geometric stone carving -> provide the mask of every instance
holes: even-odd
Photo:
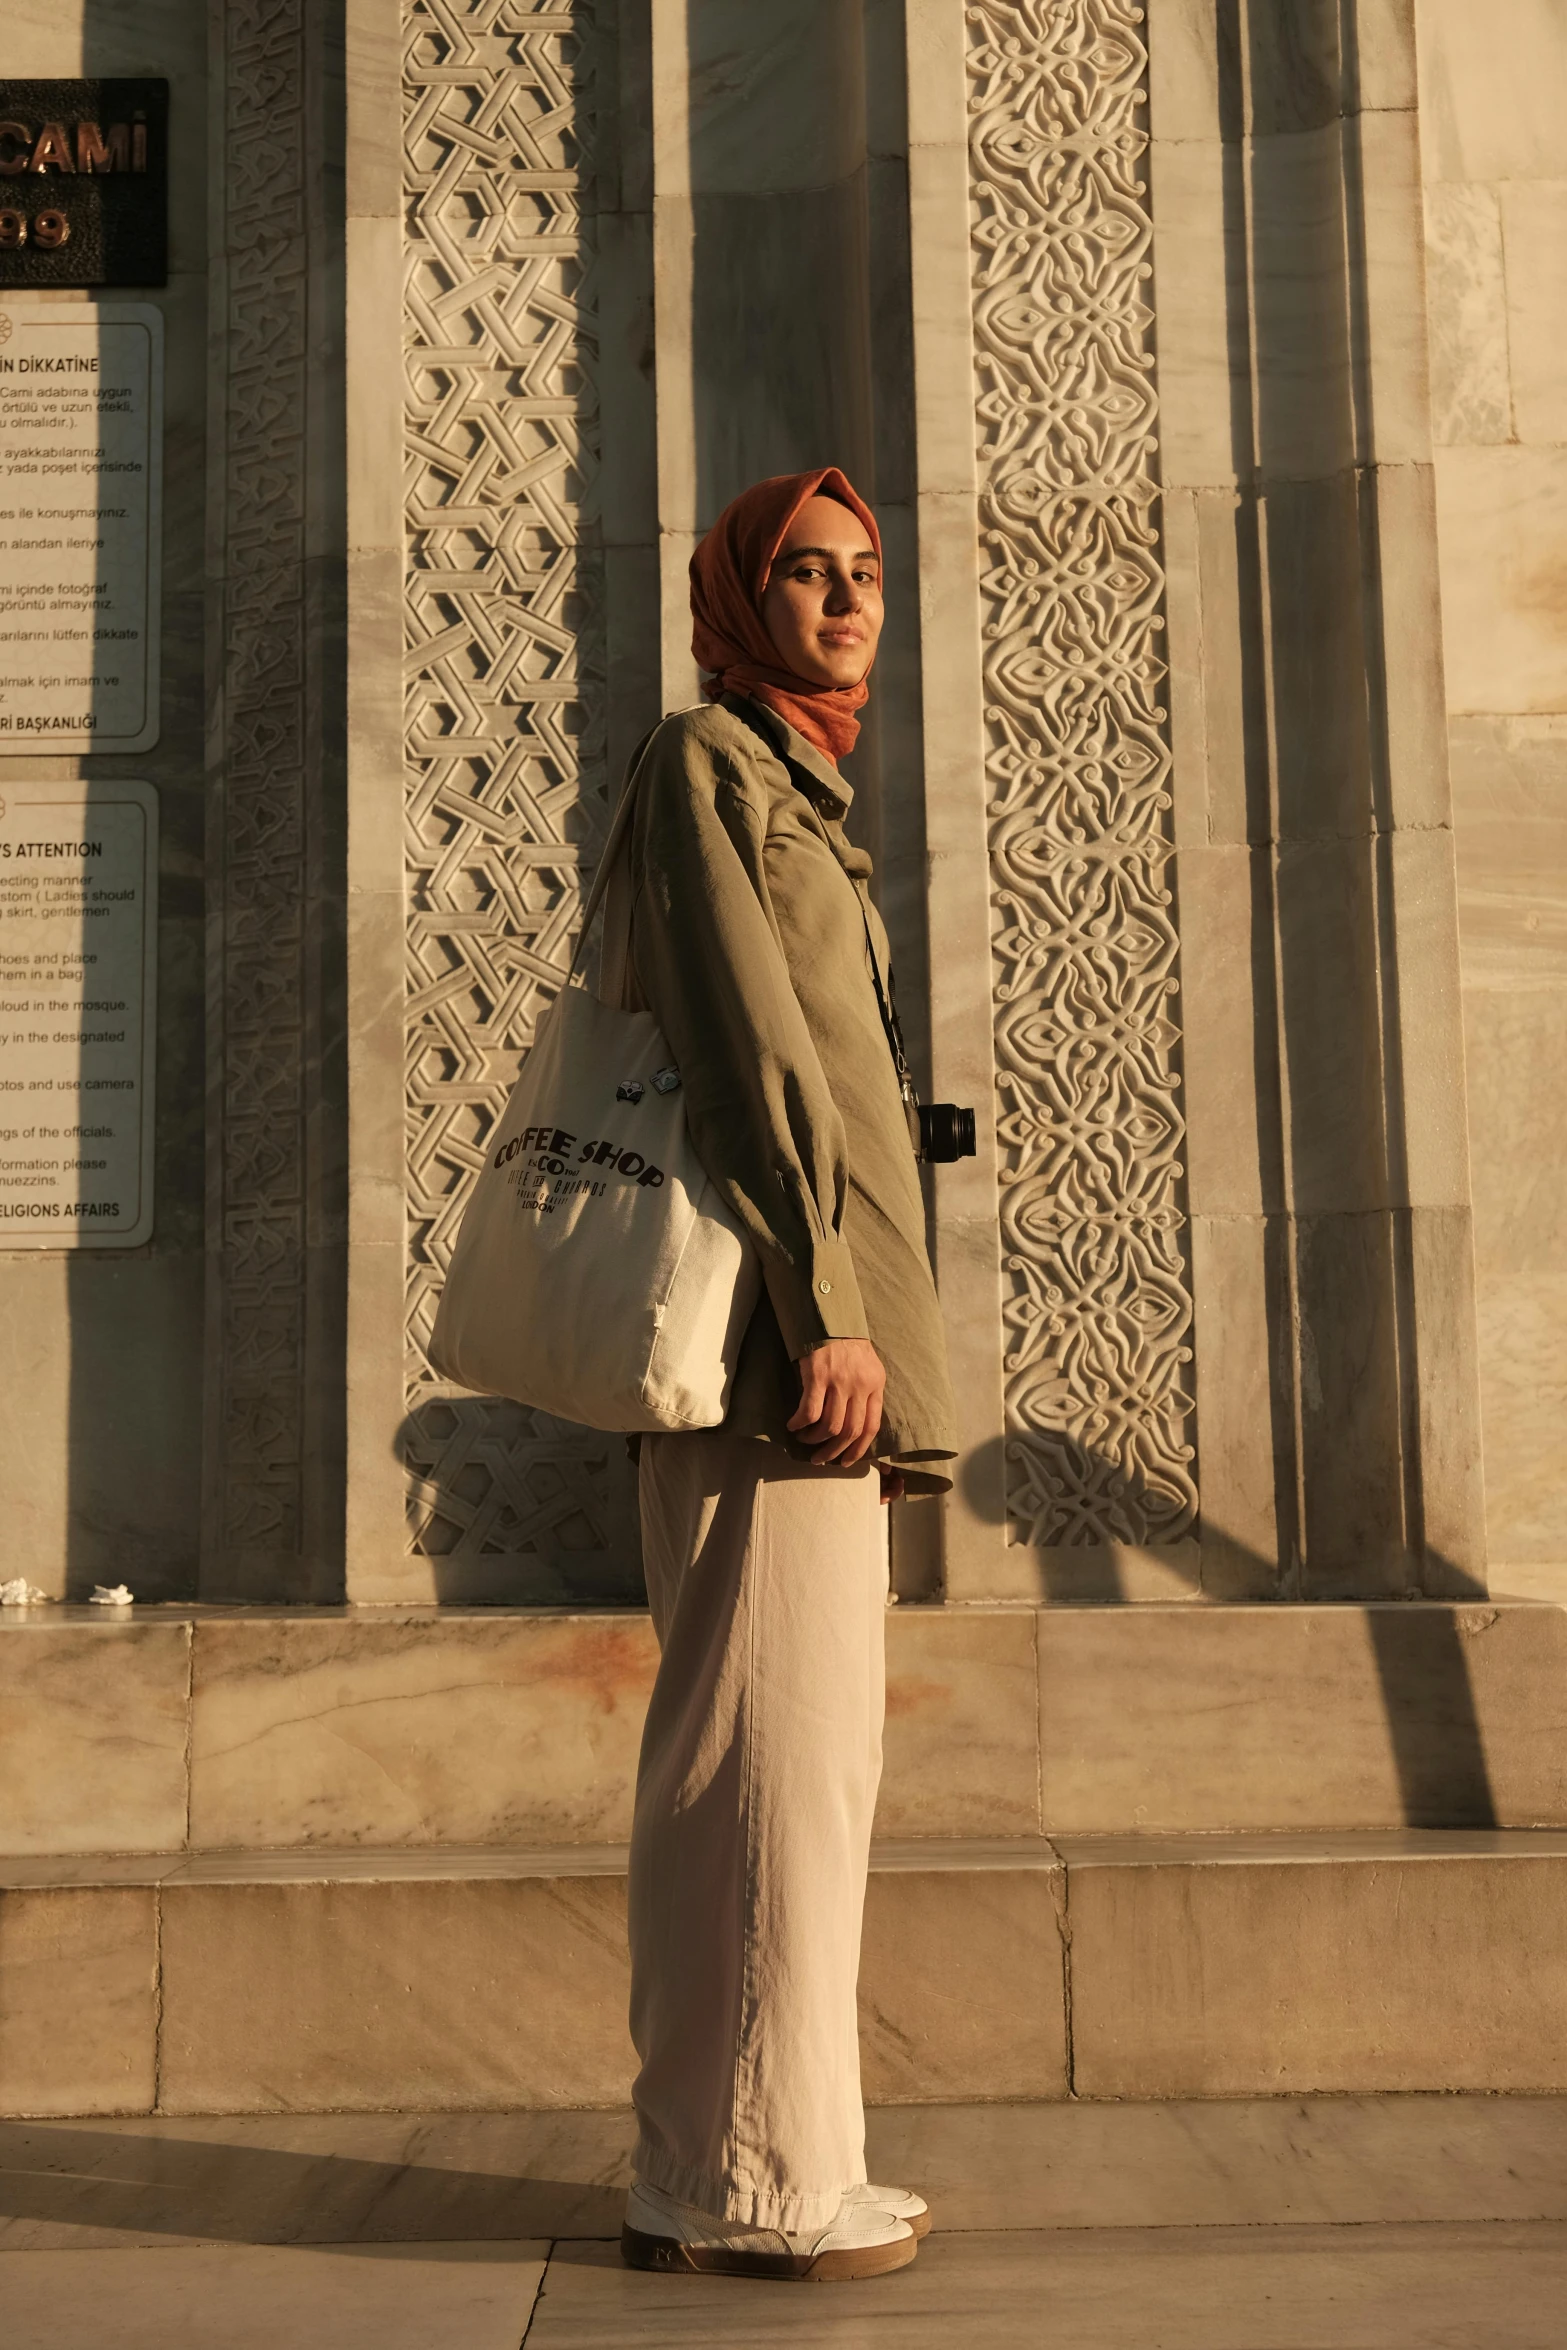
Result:
[[[1009,1537],[1031,1545],[1171,1543],[1194,1532],[1196,1513],[1174,906],[1156,457],[1149,208],[1142,178],[1147,62],[1135,0],[980,0],[967,8],[973,275],[1005,1344]]]
[[[592,216],[593,26],[590,7],[511,0],[405,0],[407,428],[406,721],[408,1326],[406,1447],[410,1548],[443,1558],[605,1552],[624,1534],[625,1469],[618,1440],[575,1430],[510,1403],[458,1393],[433,1375],[423,1353],[441,1279],[473,1179],[542,1012],[562,985],[579,920],[583,871],[595,858],[606,826],[602,564],[594,498],[598,435]]]

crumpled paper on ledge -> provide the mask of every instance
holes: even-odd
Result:
[[[41,1589],[30,1584],[24,1576],[0,1582],[0,1606],[27,1606],[46,1602],[49,1596]]]
[[[133,1593],[124,1583],[111,1587],[96,1585],[92,1593],[89,1604],[108,1606],[120,1606],[133,1604]]]

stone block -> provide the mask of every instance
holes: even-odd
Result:
[[[1365,678],[1366,649],[1365,494],[1355,476],[1347,472],[1325,480],[1274,481],[1267,488],[1263,517],[1262,592],[1270,637],[1273,754],[1277,769],[1277,835],[1284,841],[1367,834],[1372,822],[1371,745]]]
[[[1295,482],[1330,480],[1372,450],[1358,450],[1345,250],[1345,126],[1331,118],[1318,127],[1254,139],[1248,153],[1251,220],[1250,293],[1255,449],[1264,476]],[[1274,22],[1268,11],[1257,22]]]
[[[887,1617],[888,1670],[884,1773],[875,1829],[882,1836],[1010,1836],[1036,1833],[1039,1825],[1034,1613],[1030,1611],[968,1611],[899,1607]]]
[[[1438,445],[1503,444],[1512,438],[1512,404],[1508,344],[1508,291],[1504,266],[1500,204],[1494,188],[1438,181],[1425,189],[1426,280],[1433,436]]]
[[[1480,1020],[1502,1019],[1526,1015],[1526,994],[1543,1010],[1548,985],[1559,991],[1567,980],[1567,718],[1527,718],[1455,717],[1449,729],[1457,839],[1461,951],[1467,1018]],[[1489,1082],[1489,1065],[1502,1040],[1472,1037],[1468,1059],[1472,1134],[1505,1155],[1516,1146],[1499,1131],[1496,1118],[1542,1120],[1550,1132],[1559,1088],[1552,1074],[1531,1077],[1525,1066],[1486,1095],[1484,1115],[1475,1106]],[[1550,1232],[1552,1261],[1563,1261],[1559,1244],[1567,1237],[1567,1201],[1554,1183],[1529,1201],[1529,1226]],[[1511,1048],[1535,1059],[1562,1030],[1553,1012]],[[1521,1184],[1534,1160],[1527,1150],[1516,1173]],[[1516,1097],[1509,1111],[1503,1096]]]
[[[1346,100],[1351,109],[1365,114],[1390,111],[1412,113],[1418,108],[1418,61],[1417,22],[1420,0],[1360,0],[1352,18],[1353,36],[1345,60]]]
[[[1237,446],[1236,415],[1249,412],[1249,387],[1232,315],[1245,290],[1233,280],[1238,264],[1227,222],[1228,180],[1236,168],[1234,156],[1215,137],[1183,136],[1160,129],[1157,117],[1148,166],[1154,234],[1153,253],[1159,324],[1159,415],[1160,471],[1166,490],[1228,486],[1249,461],[1250,449]]]
[[[1405,1518],[1406,1440],[1400,1369],[1395,1225],[1390,1215],[1342,1213],[1301,1217],[1296,1224],[1296,1253],[1304,1596],[1316,1599],[1412,1596],[1421,1587]]]
[[[187,1809],[186,1742],[190,1631],[186,1623],[57,1623],[33,1611],[6,1611],[0,1622],[0,1781],[6,1792],[0,1839],[8,1853],[165,1852],[184,1842]]]
[[[189,1597],[194,1590],[200,1502],[202,1260],[190,1254],[62,1257],[7,1255],[0,1264],[0,1371],[13,1411],[12,1473],[6,1485],[7,1575],[23,1574],[52,1596],[86,1599],[95,1583],[125,1581],[146,1601]]]
[[[473,1845],[621,1840],[627,1835],[644,1708],[657,1660],[651,1624],[644,1615],[503,1617],[489,1613],[413,1620],[252,1618],[229,1624],[204,1618],[196,1628],[192,1710],[191,1839],[198,1848],[441,1844]]]
[[[1377,467],[1368,486],[1377,557],[1374,619],[1382,641],[1379,678],[1386,768],[1384,823],[1397,830],[1450,828],[1452,822],[1434,465],[1425,463]]]
[[[625,1892],[622,1878],[594,1876],[180,1885],[164,1889],[161,2109],[172,2112],[596,2105],[625,2102],[634,2062],[626,2030]]]
[[[864,2096],[871,2103],[1053,2100],[1067,2094],[1062,1942],[1056,1918],[1062,1880],[1053,1867],[999,1865],[926,1871],[915,1863],[895,1870],[873,1869],[867,1895],[860,1983],[861,2068]]]
[[[1430,1597],[1484,1594],[1486,1539],[1472,1213],[1467,1206],[1415,1207],[1408,1214],[1408,1261],[1417,1388],[1421,1587]]]
[[[1202,1586],[1204,1597],[1228,1601],[1271,1598],[1280,1586],[1280,1545],[1276,1484],[1278,1459],[1287,1458],[1293,1434],[1286,1424],[1287,1402],[1278,1389],[1271,1329],[1282,1301],[1282,1254],[1286,1239],[1280,1220],[1234,1214],[1194,1215],[1190,1230],[1196,1366],[1197,1447],[1202,1493]]]
[[[1064,1843],[1070,1885],[1074,2091],[1093,2099],[1418,2090],[1559,2091],[1567,2088],[1567,1838],[1541,1838],[1531,1851],[1483,1838],[1405,1838],[1302,1845],[1240,1839],[1196,1853],[1151,1839],[1119,1848]]]
[[[1150,130],[1155,141],[1216,140],[1220,137],[1221,41],[1216,0],[1146,0]]]
[[[1010,1545],[1006,1553],[1019,1587],[1028,1579],[1035,1594],[1057,1605],[1091,1605],[1109,1602],[1191,1601],[1201,1593],[1201,1545],[1195,1537],[1163,1544],[1105,1543]]]
[[[461,2343],[464,2350],[514,2350],[529,2326],[551,2245],[525,2240],[487,2243],[387,2243],[329,2247],[259,2246],[242,2240],[201,2246],[105,2248],[84,2259],[71,2252],[0,2255],[0,2280],[15,2344],[74,2344],[113,2340],[119,2350],[160,2350],[171,2341],[222,2342],[227,2350],[271,2350],[280,2342],[304,2345],[329,2339],[335,2350],[427,2350],[431,2343]]]
[[[1562,361],[1561,322],[1567,307],[1567,138],[1559,144],[1558,177],[1547,180],[1511,180],[1498,191],[1506,266],[1506,336],[1511,378],[1513,420],[1518,440],[1524,444],[1559,445],[1567,441],[1567,374]]]
[[[1567,585],[1560,554],[1567,527],[1567,448],[1446,448],[1437,451],[1436,477],[1448,703],[1451,712],[1567,712]]]
[[[1259,1113],[1258,1093],[1270,1096],[1278,1082],[1276,1041],[1266,1009],[1272,981],[1271,877],[1268,851],[1236,843],[1184,849],[1178,863],[1182,974],[1181,1006],[1186,1099],[1189,1200],[1194,1215],[1253,1215],[1282,1206],[1281,1168],[1273,1121]]]
[[[401,550],[405,521],[401,349],[403,278],[402,217],[397,213],[350,216],[346,226],[346,326],[348,361],[354,390],[352,423],[346,437],[347,519],[350,551]]]
[[[1344,163],[1351,196],[1349,300],[1355,311],[1357,439],[1362,460],[1389,467],[1431,461],[1431,419],[1423,199],[1418,124],[1413,110],[1369,111],[1347,126]]]
[[[1044,1611],[1039,1619],[1042,1811],[1047,1835],[1395,1830],[1400,1827],[1567,1827],[1567,1613],[1556,1607],[1397,1604]]]
[[[1373,844],[1364,837],[1286,843],[1275,867],[1276,915],[1293,1205],[1301,1215],[1382,1210],[1389,1204],[1379,948],[1379,892]]]
[[[398,24],[376,0],[349,0],[345,12],[345,146],[346,209],[350,217],[400,217],[402,204],[401,161],[396,142],[386,137],[386,124],[401,105],[401,47]]]
[[[1561,177],[1563,153],[1562,123],[1567,119],[1567,24],[1557,0],[1510,0],[1504,20],[1470,0],[1419,0],[1420,113],[1427,175],[1431,180],[1485,182]]]
[[[1389,880],[1398,956],[1397,1106],[1394,1151],[1402,1161],[1397,1180],[1398,1196],[1416,1209],[1468,1209],[1470,1177],[1465,1082],[1456,870],[1451,830],[1415,827],[1393,832],[1386,841],[1384,870]]]
[[[1561,1473],[1561,1430],[1567,1422],[1567,1366],[1563,1363],[1562,1334],[1567,1327],[1567,1272],[1491,1273],[1480,1286],[1478,1316],[1487,1534],[1493,1565],[1490,1577],[1492,1590],[1505,1594],[1523,1589],[1509,1566],[1554,1566],[1567,1582],[1567,1484]]]
[[[156,2097],[157,1939],[154,1892],[148,1886],[0,1890],[0,2111],[19,2114],[70,2115],[149,2112]]]
[[[858,22],[826,0],[774,0],[764,20],[748,8],[702,5],[688,15],[686,59],[692,185],[699,190],[746,192],[816,190],[853,172],[864,154],[863,69]]]
[[[1256,500],[1223,489],[1199,493],[1197,504],[1202,639],[1201,678],[1206,730],[1207,841],[1214,847],[1270,840],[1274,825],[1267,797],[1270,756],[1264,683],[1266,657],[1261,632],[1262,607],[1260,514]]]

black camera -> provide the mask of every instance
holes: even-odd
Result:
[[[922,1162],[943,1164],[976,1155],[975,1110],[949,1103],[917,1104],[916,1156]]]

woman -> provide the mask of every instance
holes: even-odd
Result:
[[[672,1046],[695,1150],[755,1242],[764,1278],[721,1430],[643,1438],[638,1479],[650,1603],[662,1653],[641,1755],[631,1859],[632,2032],[643,2064],[634,2091],[640,2130],[622,2249],[633,2264],[826,2279],[879,2273],[912,2260],[929,2217],[917,2195],[865,2185],[855,1988],[870,1828],[880,1768],[887,1547],[881,1500],[947,1487],[953,1415],[916,1166],[885,1016],[886,939],[866,891],[871,865],[842,829],[852,795],[836,764],[853,746],[882,621],[880,540],[873,517],[839,470],[761,482],[724,511],[691,562],[694,647],[710,702],[663,722],[644,758],[633,819],[630,1002],[651,1008]]]

